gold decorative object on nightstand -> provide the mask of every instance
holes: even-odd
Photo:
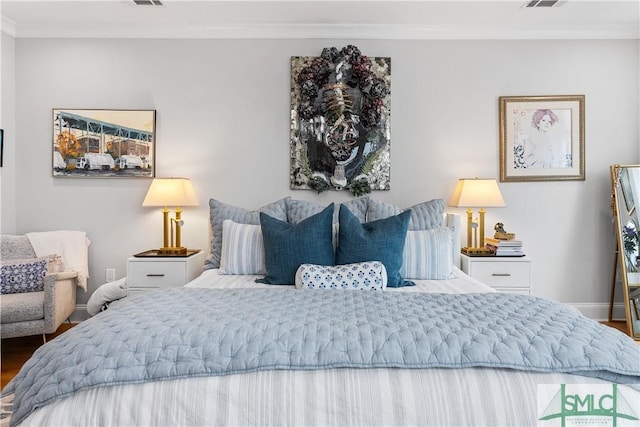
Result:
[[[500,222],[498,222],[494,227],[495,232],[494,237],[495,239],[504,240],[514,240],[516,236],[515,233],[508,233],[504,228],[504,224]]]

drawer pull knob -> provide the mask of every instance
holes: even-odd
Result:
[[[512,275],[509,273],[493,273],[492,276],[504,277],[508,277]]]
[[[147,274],[147,277],[163,277],[166,275],[162,274]]]

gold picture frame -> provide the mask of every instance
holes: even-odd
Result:
[[[560,95],[558,96],[499,96],[500,171],[500,182],[507,182],[585,180],[585,95]]]
[[[629,175],[628,168],[621,168],[620,173],[620,187],[623,197],[627,211],[628,215],[632,215],[635,209],[635,201],[631,183]]]

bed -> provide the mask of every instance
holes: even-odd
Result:
[[[182,288],[160,290],[127,298],[41,347],[3,392],[3,403],[15,425],[453,425],[533,425],[570,414],[557,412],[559,393],[613,393],[633,409],[619,408],[615,412],[634,419],[640,400],[640,346],[620,332],[590,320],[571,307],[532,296],[498,293],[456,268],[458,217],[444,214],[441,200],[402,210],[368,198],[342,204],[351,212],[288,199],[249,212],[211,199],[212,250],[202,275]],[[328,268],[331,280],[319,274],[322,263],[306,263],[296,269],[295,285],[259,283],[276,279],[279,273],[273,262],[288,263],[292,258],[323,259],[323,252],[305,253],[299,245],[310,233],[313,246],[330,246],[335,257],[352,257],[357,250],[347,228],[380,234],[363,246],[385,259],[384,286],[377,289],[381,275],[366,259]],[[402,237],[402,261],[393,263],[397,250],[381,253],[398,243],[389,238],[396,234]],[[321,216],[324,232],[320,236],[304,228]],[[363,280],[348,281],[347,265],[355,279],[363,267]],[[272,231],[268,221],[281,218]],[[274,262],[274,252],[286,255]],[[424,271],[423,259],[431,259]],[[404,234],[393,231],[404,226]],[[289,244],[280,240],[288,234]]]

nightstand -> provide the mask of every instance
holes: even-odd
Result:
[[[205,255],[202,250],[189,256],[169,256],[165,257],[159,256],[133,256],[127,259],[127,284],[128,294],[147,291],[153,289],[160,288],[179,287],[184,285],[198,276],[202,271]]]
[[[471,257],[461,253],[461,269],[470,276],[490,286],[498,291],[529,295],[531,292],[531,259],[527,257],[500,257],[496,256],[486,257]]]

